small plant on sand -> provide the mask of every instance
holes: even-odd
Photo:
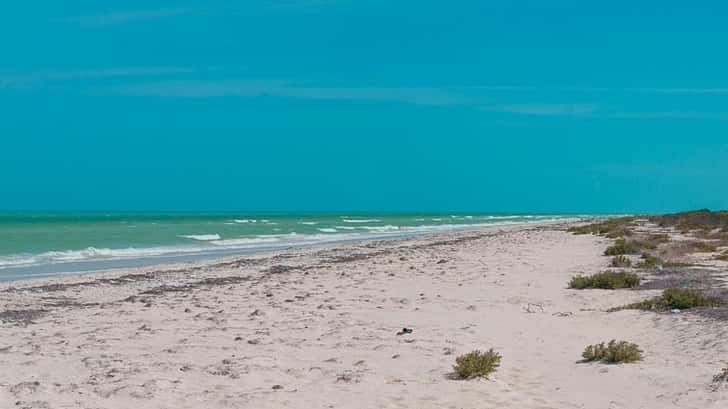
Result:
[[[642,352],[637,344],[621,341],[612,340],[607,344],[603,343],[587,346],[582,354],[583,362],[600,362],[612,364],[623,363],[630,363],[638,361],[642,359]]]
[[[487,379],[490,374],[496,371],[500,364],[501,360],[501,355],[492,349],[485,352],[476,350],[460,356],[456,358],[456,363],[453,367],[456,376],[460,379],[469,379],[483,377]]]
[[[662,295],[643,301],[611,309],[610,311],[614,311],[626,309],[665,311],[674,309],[681,310],[699,307],[710,307],[719,306],[724,304],[720,299],[706,296],[699,291],[692,289],[670,288],[664,290]]]
[[[726,261],[728,261],[728,251],[724,251],[724,252],[716,257],[717,260]]]
[[[569,284],[569,288],[574,289],[616,289],[631,288],[639,285],[640,279],[636,274],[623,271],[616,272],[614,271],[607,271],[588,276],[576,276],[572,278]]]
[[[612,258],[611,263],[612,267],[622,268],[626,268],[631,267],[632,263],[631,260],[623,255],[617,255]]]

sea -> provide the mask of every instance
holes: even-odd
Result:
[[[331,214],[234,213],[138,212],[0,212],[0,281],[7,281],[121,268],[138,267],[155,264],[210,259],[219,257],[327,243],[361,240],[395,238],[441,231],[488,225],[505,225],[588,217],[594,215],[534,214]]]

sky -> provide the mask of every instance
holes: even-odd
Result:
[[[504,212],[659,212],[700,208],[728,208],[728,23],[728,3],[724,1],[475,1],[294,0],[198,1],[7,1],[0,2],[0,210],[182,210]]]

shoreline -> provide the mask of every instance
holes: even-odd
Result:
[[[0,401],[16,402],[18,407],[189,408],[316,408],[325,407],[440,408],[445,407],[604,408],[721,408],[728,404],[728,389],[711,390],[710,382],[728,353],[723,322],[688,312],[677,314],[630,310],[608,313],[609,308],[643,299],[659,290],[571,290],[566,285],[574,274],[590,274],[605,269],[611,260],[602,253],[615,240],[599,236],[567,233],[570,222],[536,225],[498,226],[399,239],[316,246],[198,263],[186,263],[0,284],[0,329]],[[644,360],[631,365],[578,364],[585,345],[617,338],[635,342],[644,350]],[[450,376],[455,357],[475,349],[491,348],[504,356],[500,369],[487,380],[454,381]],[[398,336],[403,327],[414,330]]]
[[[456,226],[428,231],[418,231],[395,233],[376,236],[365,236],[357,238],[345,237],[322,242],[296,245],[287,245],[283,247],[265,246],[254,248],[232,249],[212,249],[209,253],[189,254],[182,253],[142,258],[127,258],[103,260],[94,260],[38,265],[40,266],[16,267],[0,269],[0,289],[3,283],[15,283],[21,281],[50,279],[66,277],[72,277],[140,269],[159,267],[170,265],[204,263],[213,263],[231,258],[247,257],[311,248],[345,245],[373,241],[404,240],[415,237],[425,237],[433,234],[496,228],[507,226],[517,226],[530,225],[534,226],[567,223],[585,222],[592,219],[580,218],[564,218],[565,219],[528,222],[503,222],[488,224],[487,223],[470,225]],[[86,265],[88,269],[67,270],[77,265]],[[12,274],[9,279],[6,274]]]

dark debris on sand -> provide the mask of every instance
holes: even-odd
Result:
[[[672,288],[707,289],[713,288],[720,282],[714,277],[719,271],[703,268],[681,267],[671,267],[651,272],[652,278],[642,283],[638,288],[640,290],[660,290]]]
[[[34,321],[40,318],[47,313],[47,310],[37,309],[28,309],[26,310],[7,310],[0,312],[0,322],[4,323],[8,323],[13,325],[17,325],[26,326],[34,323]]]

